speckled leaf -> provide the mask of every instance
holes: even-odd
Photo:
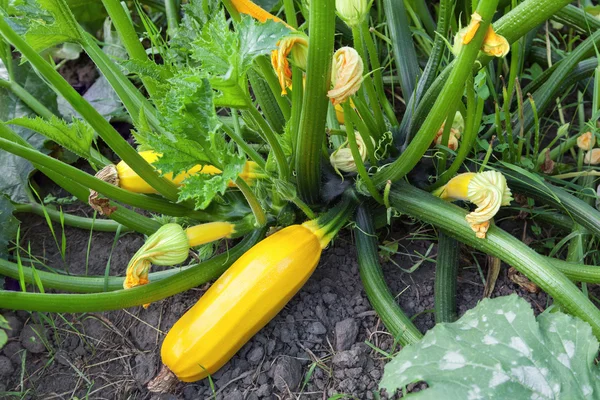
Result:
[[[476,400],[481,399],[580,399],[597,398],[600,394],[600,373],[593,361],[598,351],[598,343],[588,324],[576,318],[559,312],[542,314],[536,319],[529,304],[516,295],[493,299],[485,299],[454,323],[437,325],[427,333],[421,342],[404,348],[385,368],[384,375],[380,385],[390,393],[413,382],[425,381],[430,387],[407,397],[418,399]]]

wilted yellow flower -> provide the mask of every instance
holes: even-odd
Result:
[[[459,30],[454,37],[454,41],[452,51],[456,57],[460,52],[463,45],[468,44],[472,40],[478,29],[483,18],[476,12],[471,15],[471,19],[469,24],[465,27]]]
[[[357,170],[356,164],[350,149],[347,144],[342,146],[333,152],[330,157],[330,162],[334,169],[339,172],[340,170],[344,172],[356,172]],[[355,134],[357,145],[362,161],[366,159],[367,154],[367,150],[364,142],[361,136],[357,131]]]
[[[372,2],[365,0],[336,0],[336,10],[339,17],[351,28],[355,27],[359,25],[363,22],[369,11]]]
[[[600,164],[600,148],[594,148],[586,153],[584,157],[584,163],[586,164],[595,165]]]
[[[486,171],[481,173],[466,173],[460,174],[452,179],[444,186],[433,192],[434,195],[446,200],[460,200],[469,201],[477,205],[477,208],[466,216],[466,220],[476,234],[477,238],[485,238],[491,220],[502,205],[509,205],[512,200],[511,192],[507,185],[505,177],[499,171]]]
[[[308,53],[308,37],[300,32],[286,37],[278,42],[277,49],[272,51],[271,56],[271,62],[276,73],[282,90],[282,95],[287,94],[287,88],[291,87],[292,81],[292,73],[287,56],[290,56],[294,64],[302,69],[306,69]]]
[[[594,135],[592,132],[588,131],[577,138],[577,143],[578,147],[582,150],[587,150],[585,151],[591,150],[595,146],[596,140]]]
[[[364,67],[362,59],[355,49],[348,47],[343,47],[336,51],[333,58],[332,79],[333,88],[327,94],[331,100],[333,105],[341,104],[348,98],[357,92],[361,85],[363,78],[363,73]]]
[[[458,140],[461,136],[464,129],[464,120],[461,113],[457,111],[455,114],[449,134],[447,147],[453,150],[457,150],[459,144]],[[442,145],[443,134],[446,122],[444,122],[436,134],[433,141],[433,145]]]
[[[491,56],[500,57],[505,57],[510,50],[510,45],[505,37],[502,36],[495,33],[493,29],[492,25],[490,25],[485,35],[482,50],[486,54]]]

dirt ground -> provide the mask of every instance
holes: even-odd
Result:
[[[226,400],[257,399],[378,399],[377,386],[389,355],[397,351],[393,340],[369,304],[361,284],[352,236],[347,232],[339,236],[333,245],[325,251],[319,266],[304,288],[296,295],[280,314],[263,329],[225,366],[209,380],[188,384],[180,383],[172,393],[159,396],[147,392],[146,385],[160,369],[160,347],[166,333],[175,322],[202,294],[206,286],[154,303],[146,310],[140,307],[111,312],[82,314],[53,314],[1,311],[13,326],[10,339],[0,357],[0,390],[21,393],[14,398],[41,399],[205,399],[214,398]],[[433,305],[434,264],[425,260],[416,271],[407,274],[391,262],[384,263],[384,272],[389,286],[397,298],[399,304],[423,332],[433,326]],[[21,215],[23,236],[21,246],[31,244],[32,254],[43,258],[48,265],[57,268],[68,266],[71,273],[84,274],[89,232],[66,227],[67,251],[64,264],[43,217]],[[399,240],[399,253],[390,258],[401,267],[408,270],[422,259],[421,255],[434,260],[437,251],[426,238],[433,233],[428,227],[411,226],[397,220],[387,238]],[[463,250],[457,300],[460,314],[475,306],[483,293],[482,276],[468,252]],[[104,275],[114,237],[113,233],[95,233],[90,252],[88,271],[89,275]],[[110,275],[123,275],[129,259],[143,242],[142,235],[129,233],[119,238],[111,260]],[[507,268],[503,265],[493,297],[516,292],[527,298],[538,312],[546,307],[546,295],[526,293],[507,278]],[[88,210],[85,205],[69,207],[81,214]],[[508,220],[518,235],[521,228]],[[43,332],[41,341],[34,332]],[[486,272],[483,256],[479,261]]]

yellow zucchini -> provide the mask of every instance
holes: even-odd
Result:
[[[240,258],[220,277],[191,309],[172,327],[163,343],[161,353],[163,363],[182,381],[191,382],[202,379],[218,370],[256,333],[270,321],[302,287],[317,266],[322,250],[322,233],[315,224],[306,223],[305,225],[293,225],[281,230],[257,244]]]

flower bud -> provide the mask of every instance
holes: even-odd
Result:
[[[590,165],[595,165],[600,164],[600,148],[594,148],[586,153],[584,157],[584,163]]]
[[[371,2],[364,0],[336,0],[336,10],[339,17],[351,28],[359,26],[364,20],[369,12]]]
[[[348,47],[343,47],[336,51],[333,58],[332,79],[333,89],[329,90],[328,95],[334,106],[343,102],[358,91],[361,85],[363,78],[363,73],[364,67],[362,59],[355,49]]]
[[[587,151],[592,150],[595,145],[596,141],[594,134],[592,132],[588,131],[589,132],[584,133],[577,138],[577,144],[580,149],[583,150]]]
[[[339,148],[331,154],[330,158],[330,162],[333,168],[337,171],[341,171],[349,173],[352,172],[356,172],[357,170],[356,164],[350,148],[346,145]],[[366,159],[367,154],[367,150],[364,141],[359,133],[355,132],[355,134],[357,145],[362,161]]]
[[[284,38],[279,41],[277,49],[272,51],[271,56],[271,63],[278,77],[279,82],[282,89],[282,95],[287,94],[287,88],[290,88],[292,83],[292,73],[288,59],[289,55],[293,64],[304,70],[306,69],[308,54],[308,38],[305,34],[299,33],[295,33]]]
[[[482,47],[482,50],[485,54],[496,57],[505,57],[510,50],[510,45],[505,37],[502,36],[495,33],[493,29],[492,25],[490,25],[486,33]]]

